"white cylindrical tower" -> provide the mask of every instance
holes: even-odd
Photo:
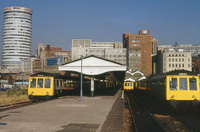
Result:
[[[4,68],[8,70],[9,71],[14,71],[12,72],[19,70],[21,65],[21,60],[25,58],[29,58],[31,55],[31,45],[32,25],[32,10],[24,7],[6,7],[8,8],[4,8],[4,17],[3,32],[3,36],[2,55],[2,68]]]

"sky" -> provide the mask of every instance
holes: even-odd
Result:
[[[72,39],[90,39],[94,42],[122,42],[122,37],[123,33],[129,33],[138,34],[139,30],[148,29],[153,38],[158,39],[158,44],[163,45],[167,44],[174,45],[176,41],[178,44],[191,44],[196,45],[200,44],[200,0],[0,0],[0,45],[2,49],[3,18],[3,8],[11,6],[17,6],[29,8],[33,10],[32,19],[32,54],[35,55],[38,43],[43,43],[46,45],[61,47],[65,50],[71,50]],[[1,56],[1,49],[0,51],[0,58]]]

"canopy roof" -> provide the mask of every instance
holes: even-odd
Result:
[[[82,73],[86,75],[98,75],[103,74],[109,72],[121,71],[125,72],[126,70],[126,66],[120,63],[115,62],[113,61],[98,57],[94,55],[89,55],[91,56],[83,57],[82,60]],[[64,63],[58,67],[59,69],[59,71],[66,71],[79,72],[80,74],[81,70],[81,58],[70,62]]]

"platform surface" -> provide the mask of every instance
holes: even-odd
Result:
[[[46,131],[51,132],[89,132],[87,131],[94,132],[102,132],[106,131],[115,130],[122,131],[122,125],[123,121],[122,116],[122,104],[123,102],[121,98],[121,91],[118,91],[115,96],[105,96],[87,97],[83,97],[82,103],[79,96],[68,96],[62,97],[58,99],[52,100],[46,102],[38,103],[31,105],[0,112],[0,131],[5,132],[42,132]],[[119,121],[117,125],[111,120],[116,120],[117,118],[120,122]],[[114,128],[116,125],[116,129]]]

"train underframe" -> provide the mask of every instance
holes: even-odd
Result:
[[[200,101],[198,100],[186,100],[184,101],[180,100],[182,101],[178,100],[170,100],[168,101],[173,108],[181,108],[179,109],[184,108],[188,108],[195,107],[199,106]]]

